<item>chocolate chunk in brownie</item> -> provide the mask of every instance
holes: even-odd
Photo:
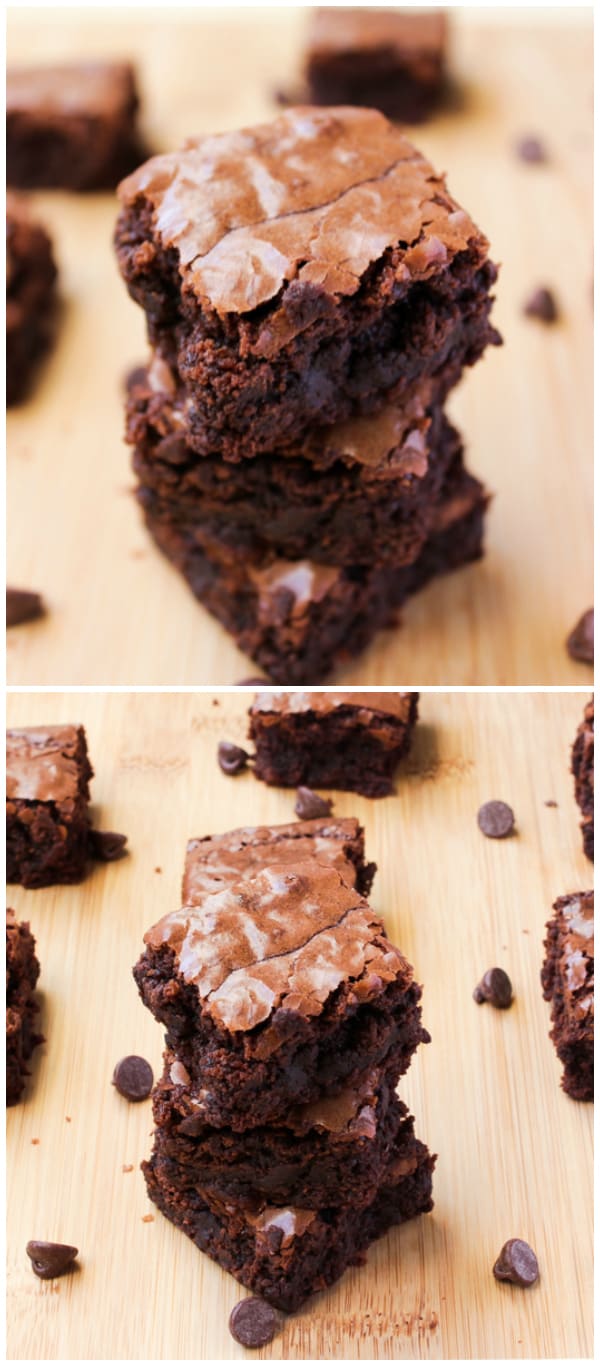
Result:
[[[574,1100],[593,1100],[594,998],[594,893],[590,891],[560,897],[554,904],[554,915],[547,925],[546,954],[542,972],[543,997],[551,1003],[552,1030],[550,1035],[564,1069],[562,1087]]]
[[[581,824],[584,852],[590,860],[594,861],[594,698],[592,697],[586,705],[583,718],[578,728],[571,755],[571,769],[575,782],[575,796],[583,818]]]
[[[426,118],[440,100],[444,89],[447,45],[447,13],[441,10],[379,9],[368,7],[342,8],[330,7],[311,10],[311,23],[307,43],[306,76],[313,102],[322,105],[357,105],[379,109],[391,118],[403,122],[417,123]]]
[[[276,826],[245,827],[223,834],[191,839],[187,846],[182,892],[183,905],[196,905],[208,894],[237,881],[244,873],[260,871],[267,863],[289,864],[290,870],[298,863],[314,857],[320,862],[332,865],[350,886],[355,887],[362,896],[368,897],[376,870],[376,864],[365,862],[364,831],[355,818],[336,818],[329,816],[323,819],[303,820]]]
[[[88,758],[86,737],[82,726],[66,725],[12,729],[7,732],[7,881],[33,888],[52,884],[77,882],[84,876],[89,853],[89,784],[93,771]]]
[[[7,404],[13,404],[27,396],[35,366],[51,341],[55,311],[55,284],[57,273],[50,237],[43,226],[32,219],[23,201],[10,193],[7,197],[6,224],[6,370]]]
[[[41,967],[35,953],[35,942],[28,923],[18,921],[13,910],[7,908],[6,915],[6,1104],[13,1105],[21,1098],[28,1072],[27,1064],[36,1046],[42,1042],[42,1036],[36,1032],[35,1025],[38,1008],[33,995]]]

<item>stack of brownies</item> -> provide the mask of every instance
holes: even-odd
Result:
[[[390,1227],[431,1209],[432,1156],[414,1136],[413,1120],[394,1090],[419,1043],[429,1039],[421,1024],[420,991],[409,964],[387,938],[382,925],[365,900],[376,869],[365,862],[363,831],[355,820],[326,818],[276,827],[249,828],[189,843],[183,886],[183,909],[163,919],[145,935],[146,949],[134,972],[143,1001],[167,1029],[164,1074],[154,1090],[155,1144],[144,1169],[149,1195],[164,1214],[235,1278],[278,1307],[293,1311],[312,1293],[330,1284],[351,1264],[362,1260],[368,1244]]]
[[[144,309],[153,354],[149,366],[130,377],[126,424],[146,523],[155,540],[199,598],[274,681],[315,683],[366,645],[378,628],[391,623],[400,604],[431,577],[480,556],[486,495],[481,484],[464,469],[461,438],[444,413],[444,401],[463,373],[498,336],[488,321],[496,269],[488,258],[488,242],[419,152],[378,111],[346,108],[292,108],[265,126],[190,140],[180,152],[154,157],[121,184],[116,246],[120,268],[132,296]]]

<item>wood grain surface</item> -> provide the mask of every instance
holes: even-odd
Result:
[[[548,1035],[549,1015],[539,984],[545,922],[556,895],[590,886],[593,870],[582,854],[569,765],[569,748],[584,706],[585,694],[467,695],[424,695],[415,746],[397,781],[396,795],[379,803],[336,793],[335,814],[356,814],[365,825],[368,853],[379,865],[371,900],[424,984],[424,1018],[433,1042],[419,1051],[399,1090],[415,1114],[417,1132],[438,1155],[432,1214],[394,1231],[371,1249],[367,1262],[283,1324],[281,1335],[261,1354],[270,1359],[580,1358],[592,1355],[592,1107],[570,1101],[559,1087],[560,1068]],[[293,818],[293,793],[261,786],[250,773],[230,780],[219,771],[214,753],[220,737],[244,742],[247,694],[31,695],[8,698],[9,725],[81,720],[86,726],[95,773],[93,795],[99,823],[130,835],[130,857],[95,871],[81,887],[26,891],[10,888],[9,903],[30,922],[38,942],[45,1046],[38,1050],[25,1101],[8,1112],[8,1221],[9,1355],[10,1359],[235,1359],[245,1354],[228,1335],[227,1316],[244,1291],[160,1216],[148,1202],[138,1163],[150,1152],[151,1105],[128,1105],[109,1084],[115,1061],[137,1051],[160,1067],[161,1030],[139,1001],[131,974],[147,926],[178,905],[185,844],[189,836]],[[494,1282],[491,1268],[502,1243],[511,1236],[525,1237],[538,1252],[541,1280],[528,1292]],[[71,1242],[80,1247],[79,1273],[53,1282],[36,1281],[24,1252],[33,1237]],[[492,963],[506,967],[514,984],[515,1002],[507,1013],[474,1005],[471,989]],[[484,839],[476,824],[477,807],[494,796],[513,804],[518,833],[505,842]]]
[[[475,7],[454,13],[452,67],[463,94],[463,108],[441,115],[414,134],[418,144],[449,177],[450,188],[487,232],[501,269],[495,318],[506,342],[469,373],[450,404],[466,439],[470,464],[494,493],[485,561],[429,588],[404,609],[402,631],[382,634],[367,653],[343,670],[343,680],[354,684],[589,683],[590,671],[566,656],[564,638],[592,598],[592,29],[591,8],[480,11]],[[20,684],[231,684],[253,672],[222,629],[194,601],[182,581],[150,544],[133,501],[129,457],[123,443],[123,376],[145,356],[144,322],[118,276],[111,245],[116,206],[113,196],[33,195],[35,207],[54,235],[64,304],[58,342],[30,402],[9,414],[8,575],[14,585],[43,589],[51,609],[45,621],[9,633],[8,679]],[[106,54],[130,55],[139,66],[148,138],[157,149],[173,149],[186,135],[250,123],[275,114],[274,90],[294,88],[306,12],[281,6],[268,9],[36,9],[11,7],[7,47],[11,62]],[[552,329],[522,317],[522,301],[541,283],[556,288],[562,320]],[[548,166],[526,166],[514,156],[513,141],[524,133],[538,133],[548,142]]]

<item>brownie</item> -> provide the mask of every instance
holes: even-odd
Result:
[[[336,1096],[327,1096],[311,1105],[294,1107],[278,1125],[253,1127],[240,1134],[226,1128],[217,1129],[206,1124],[198,1099],[185,1069],[172,1053],[166,1052],[164,1073],[153,1094],[157,1172],[170,1170],[176,1164],[185,1180],[221,1200],[230,1200],[251,1207],[261,1202],[315,1209],[345,1204],[365,1205],[372,1200],[382,1180],[391,1152],[405,1159],[407,1173],[417,1148],[412,1117],[396,1095],[384,1071],[376,1069]]]
[[[9,1106],[18,1102],[23,1092],[28,1071],[27,1064],[35,1048],[42,1040],[35,1027],[38,1007],[33,995],[40,972],[40,966],[35,953],[35,942],[28,923],[18,921],[13,910],[6,909],[6,1101]]]
[[[287,863],[293,869],[294,864],[313,857],[336,868],[345,881],[365,897],[369,895],[376,870],[376,864],[364,861],[364,831],[355,818],[330,817],[301,821],[275,826],[244,827],[224,834],[191,839],[187,846],[181,901],[187,906],[198,904],[207,894],[236,881],[245,873],[259,871],[268,862]]]
[[[405,1174],[404,1159],[400,1157],[401,1174],[397,1174],[393,1152],[381,1187],[369,1206],[350,1205],[318,1211],[293,1207],[259,1206],[254,1212],[229,1200],[219,1200],[188,1181],[177,1166],[167,1168],[154,1156],[143,1165],[149,1198],[210,1257],[255,1293],[284,1311],[295,1311],[312,1294],[332,1284],[351,1265],[362,1262],[368,1245],[391,1227],[430,1210],[433,1160],[424,1145],[416,1141],[412,1172]]]
[[[544,998],[551,1003],[552,1030],[550,1034],[563,1067],[562,1087],[575,1100],[593,1100],[594,1003],[594,893],[590,891],[560,897],[554,904],[554,915],[547,925],[547,935],[544,946],[546,954],[541,976]]]
[[[378,109],[393,119],[414,123],[424,120],[440,100],[445,84],[447,21],[445,12],[437,10],[350,8],[328,7],[312,11],[307,45],[306,76],[312,100],[319,105],[359,105]]]
[[[150,519],[172,522],[184,529],[199,524],[227,543],[254,556],[268,550],[290,560],[309,558],[318,563],[403,565],[416,559],[433,523],[445,476],[462,451],[461,439],[438,405],[428,408],[431,385],[416,393],[405,409],[388,406],[376,418],[356,420],[312,434],[298,443],[297,451],[271,454],[233,464],[212,456],[198,457],[183,437],[185,402],[181,389],[170,388],[171,371],[155,358],[149,370],[131,386],[128,398],[128,439],[134,446],[133,467],[138,480],[137,498]]]
[[[251,706],[249,736],[255,746],[254,772],[257,777],[270,784],[289,787],[303,785],[353,791],[368,797],[381,797],[394,792],[394,771],[409,749],[413,728],[417,719],[418,693],[368,692],[328,692],[259,693]]]
[[[194,451],[236,461],[294,444],[305,429],[377,412],[388,400],[403,403],[418,381],[441,382],[446,371],[456,377],[499,338],[489,321],[496,270],[488,257],[488,242],[420,153],[378,111],[349,108],[291,108],[267,125],[189,140],[181,151],[152,158],[119,186],[121,208],[115,239],[119,265],[131,296],[145,311],[150,341],[175,369],[186,393],[185,438]]]
[[[138,103],[133,67],[129,63],[113,61],[82,62],[8,69],[6,94],[7,180],[9,185],[20,188],[60,188],[78,191],[113,188],[121,177],[131,172],[146,153],[142,147],[136,129],[135,120]]]
[[[51,341],[55,312],[55,284],[57,272],[50,238],[43,225],[31,219],[26,205],[14,195],[8,193],[6,216],[6,403],[14,404],[26,396],[37,363]]]
[[[254,564],[218,539],[197,528],[193,532],[146,515],[146,525],[159,548],[187,581],[193,593],[233,636],[241,650],[248,654],[275,683],[315,685],[328,677],[332,670],[363,651],[380,629],[396,624],[398,607],[433,578],[481,557],[483,524],[488,498],[481,484],[459,468],[448,481],[445,494],[436,511],[434,528],[415,562],[401,569],[338,568],[309,561],[290,562],[269,556]]]
[[[7,882],[34,888],[59,883],[72,883],[83,879],[89,854],[89,782],[94,773],[88,758],[86,737],[82,726],[64,725],[7,730],[7,802]]]
[[[575,780],[575,794],[583,819],[581,824],[584,852],[590,860],[594,861],[594,698],[592,697],[586,705],[583,718],[578,728],[571,755],[571,770]]]
[[[420,992],[411,967],[386,936],[380,919],[335,868],[312,859],[296,862],[293,869],[274,861],[160,920],[144,937],[146,949],[133,971],[143,1002],[166,1028],[166,1042],[189,1073],[208,1124],[240,1130],[278,1121],[293,1105],[305,1104],[343,1089],[372,1068],[389,1062],[396,1080],[405,1071],[418,1044],[429,1039],[421,1024]]]

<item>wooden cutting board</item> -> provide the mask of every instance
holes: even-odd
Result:
[[[494,494],[485,561],[429,588],[405,608],[403,630],[382,635],[364,656],[343,670],[343,681],[356,684],[589,683],[589,669],[568,659],[563,640],[592,597],[592,9],[484,10],[474,7],[454,14],[452,67],[464,93],[464,109],[441,115],[415,133],[416,142],[449,177],[450,188],[486,231],[501,267],[495,320],[507,343],[469,373],[450,404],[467,443],[469,463]],[[112,196],[45,193],[32,198],[54,235],[64,304],[58,342],[30,402],[8,416],[8,574],[15,585],[43,589],[51,609],[45,622],[9,633],[8,670],[13,684],[230,684],[256,672],[149,542],[133,499],[128,453],[123,444],[123,377],[145,357],[144,322],[119,278],[110,242],[117,208]],[[147,135],[155,148],[172,150],[189,134],[247,124],[274,116],[274,90],[295,88],[306,12],[281,6],[264,9],[39,10],[14,7],[9,11],[8,59],[20,63],[70,56],[126,55],[140,67]],[[563,318],[553,329],[522,317],[522,302],[540,283],[555,287]],[[514,140],[530,132],[547,140],[550,162],[542,168],[523,165],[513,153]]]
[[[584,704],[584,694],[467,695],[424,695],[414,749],[398,779],[396,796],[377,802],[337,793],[335,814],[356,814],[365,825],[368,855],[379,864],[371,900],[424,984],[423,1014],[433,1042],[420,1049],[399,1090],[416,1116],[416,1131],[437,1155],[434,1213],[393,1232],[371,1249],[367,1262],[288,1320],[264,1356],[271,1359],[566,1358],[592,1355],[592,1107],[570,1101],[559,1087],[560,1068],[548,1036],[549,1014],[538,984],[545,922],[557,895],[591,885],[593,870],[582,854],[568,753]],[[8,1112],[8,1318],[10,1359],[233,1359],[245,1355],[227,1333],[228,1313],[244,1292],[150,1206],[138,1166],[151,1147],[151,1105],[128,1105],[109,1084],[116,1060],[137,1051],[160,1067],[161,1030],[139,1000],[131,975],[147,927],[177,905],[187,837],[293,818],[293,792],[263,787],[249,774],[228,780],[216,766],[218,739],[244,740],[247,696],[225,695],[9,695],[9,724],[83,721],[94,765],[93,796],[101,826],[129,833],[130,857],[95,871],[81,887],[26,891],[11,887],[8,902],[33,925],[41,964],[42,1028],[48,1042],[37,1054],[25,1101]],[[496,1283],[490,1268],[504,1240],[524,1236],[538,1253],[542,1278],[529,1292]],[[35,1280],[25,1254],[26,1241],[36,1237],[75,1243],[80,1249],[80,1272],[52,1283]],[[474,1005],[471,989],[492,963],[506,967],[514,984],[515,1002],[507,1013]],[[503,843],[484,839],[475,823],[478,805],[493,796],[510,801],[516,813],[517,835]]]

